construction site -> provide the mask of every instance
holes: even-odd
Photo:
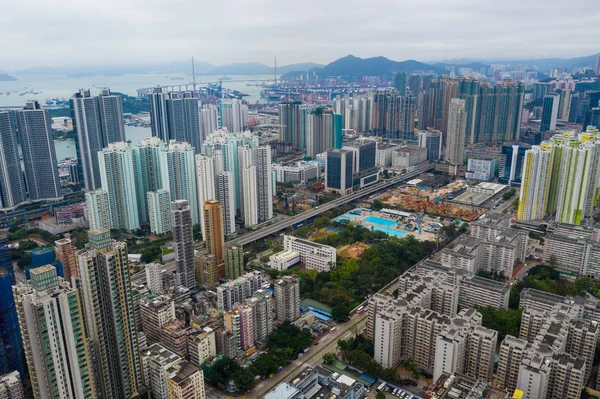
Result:
[[[479,205],[472,202],[465,204],[460,204],[452,202],[455,198],[464,193],[468,186],[467,182],[460,180],[438,188],[433,188],[422,186],[415,184],[398,188],[384,195],[379,199],[387,206],[397,209],[411,212],[422,213],[448,218],[459,219],[469,222],[474,220],[484,213],[486,209],[476,206]]]

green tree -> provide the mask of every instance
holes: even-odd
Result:
[[[372,203],[371,208],[372,210],[379,211],[384,208],[384,206],[383,202],[378,199],[375,199]]]
[[[241,369],[235,373],[232,377],[235,386],[239,391],[243,393],[249,391],[253,387],[254,383],[254,375],[250,371],[245,369]]]
[[[349,318],[349,316],[350,310],[348,304],[343,302],[341,303],[337,303],[332,309],[332,318],[337,322],[346,322]]]
[[[38,247],[38,245],[35,241],[29,240],[24,240],[19,243],[19,248],[20,248],[25,251],[30,251]]]
[[[386,397],[385,393],[384,393],[380,391],[379,393],[378,391],[375,398],[378,399],[386,399]]]
[[[334,353],[328,352],[323,355],[323,360],[324,360],[326,364],[330,364],[334,363],[337,359],[337,355]]]
[[[278,358],[273,355],[269,354],[264,354],[255,360],[252,366],[252,370],[255,374],[266,378],[270,375],[277,372],[277,369],[283,364]]]

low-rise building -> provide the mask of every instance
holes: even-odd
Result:
[[[329,271],[333,265],[335,267],[337,256],[336,249],[333,247],[321,244],[293,236],[285,235],[284,238],[284,250],[289,251],[293,251],[299,253],[300,259],[307,269],[313,269],[319,271],[317,272]]]
[[[488,181],[492,180],[495,174],[496,168],[496,159],[484,159],[468,158],[467,171],[465,177],[468,179],[484,181]]]
[[[427,148],[418,146],[404,146],[394,151],[392,155],[392,167],[399,169],[406,169],[417,166],[422,163],[427,161],[428,152]]]
[[[317,179],[319,176],[320,167],[319,163],[315,161],[309,162],[298,162],[293,165],[273,164],[272,169],[276,179],[276,182],[281,183],[299,182],[300,183],[306,185],[308,181]]]
[[[200,368],[204,362],[216,356],[217,355],[216,342],[216,336],[215,331],[207,327],[200,331],[196,330],[191,332],[188,338],[188,345],[190,358],[190,362]]]
[[[270,256],[269,261],[269,268],[281,271],[286,270],[300,262],[300,254],[296,251],[285,250]]]

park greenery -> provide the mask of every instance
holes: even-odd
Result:
[[[503,194],[502,197],[502,199],[506,201],[507,200],[511,199],[515,194],[517,189],[513,188]]]
[[[203,364],[205,378],[218,386],[227,387],[232,384],[239,392],[247,392],[253,387],[256,377],[269,378],[283,367],[287,365],[312,344],[312,337],[309,329],[300,329],[287,321],[276,328],[268,338],[267,343],[268,353],[262,353],[249,367],[244,368],[228,357],[223,357],[211,365]]]
[[[508,277],[500,273],[493,271],[491,272],[483,270],[480,270],[476,272],[477,276],[497,281],[503,282],[509,279],[508,278]]]
[[[490,306],[485,307],[475,307],[483,315],[482,325],[487,328],[498,331],[498,342],[502,342],[506,336],[506,335],[519,336],[521,317],[524,308],[516,309],[500,309]]]

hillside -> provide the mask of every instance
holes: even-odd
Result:
[[[410,73],[416,70],[435,70],[440,73],[434,66],[413,60],[408,60],[399,62],[391,60],[382,56],[370,58],[364,58],[356,57],[352,55],[348,55],[329,64],[322,69],[321,76],[369,76],[388,75],[397,72],[406,72]]]
[[[0,74],[0,81],[15,81],[18,80],[14,77],[7,74],[1,73]]]

